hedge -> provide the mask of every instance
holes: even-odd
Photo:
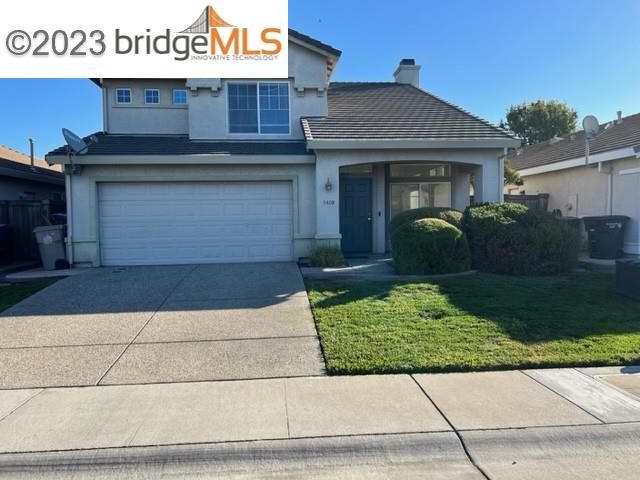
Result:
[[[411,209],[396,215],[390,222],[390,232],[391,234],[398,228],[405,223],[412,222],[419,219],[430,218],[437,218],[445,221],[460,229],[463,213],[450,208],[440,207],[422,207],[424,208]]]
[[[493,203],[470,206],[464,213],[462,225],[470,246],[473,267],[481,271],[506,274],[531,275],[550,275],[570,271],[576,267],[579,241],[578,231],[566,222],[561,221],[551,213],[529,209],[524,205],[513,203]]]
[[[470,254],[467,241],[461,230],[443,220],[434,218],[425,218],[406,223],[398,227],[392,234],[391,239],[393,260],[396,270],[399,274],[436,274],[455,273],[468,270],[470,265]]]

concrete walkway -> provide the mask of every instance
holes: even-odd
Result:
[[[0,453],[36,452],[267,440],[276,440],[367,435],[447,432],[459,437],[472,436],[474,431],[622,424],[640,423],[640,399],[609,385],[587,371],[559,369],[456,374],[294,378],[169,384],[36,389],[0,391]]]
[[[61,280],[0,314],[0,389],[42,387],[156,383],[324,375],[324,365],[312,316],[301,275],[294,263],[253,264],[115,268],[91,269],[82,274]]]

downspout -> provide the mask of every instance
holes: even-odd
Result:
[[[613,215],[613,210],[612,206],[613,200],[613,166],[606,170],[603,167],[603,162],[598,162],[598,173],[604,174],[608,174],[608,184],[607,188],[608,194],[608,202],[607,200],[608,214],[609,216]]]

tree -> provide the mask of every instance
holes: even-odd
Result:
[[[504,167],[504,185],[515,185],[520,186],[524,183],[518,171],[513,168],[508,162],[505,162]]]
[[[527,145],[543,142],[557,136],[565,135],[575,131],[578,117],[576,110],[564,103],[554,100],[542,100],[516,105],[512,105],[507,112],[506,122],[501,122],[501,127],[511,131],[523,139],[522,144]]]

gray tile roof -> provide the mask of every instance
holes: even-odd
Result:
[[[585,139],[583,130],[575,133],[523,148],[509,153],[505,158],[515,169],[520,170],[585,157]],[[620,123],[614,121],[601,125],[600,132],[590,141],[590,154],[596,154],[628,147],[640,149],[640,113],[624,117]]]
[[[268,142],[246,141],[208,141],[190,140],[187,136],[157,135],[111,135],[100,132],[96,134],[98,142],[90,146],[87,155],[128,155],[132,156],[141,155],[305,155],[309,154],[305,141],[274,141]],[[67,155],[67,149],[64,145],[50,152],[46,156]],[[84,140],[89,142],[88,137]]]
[[[45,168],[34,166],[33,168],[28,164],[19,163],[5,158],[0,158],[0,176],[7,176],[21,178],[27,178],[32,181],[64,185],[64,174],[60,172]]]
[[[484,120],[427,92],[410,85],[391,83],[349,83],[337,82],[331,84],[328,94],[329,115],[325,117],[307,117],[302,119],[302,126],[307,140],[424,139],[444,140],[453,139],[473,140],[478,139],[513,139],[513,136]]]
[[[341,51],[331,46],[304,34],[290,28],[289,27],[288,32],[289,36],[293,37],[303,42],[307,43],[336,57],[340,57],[342,53]]]

